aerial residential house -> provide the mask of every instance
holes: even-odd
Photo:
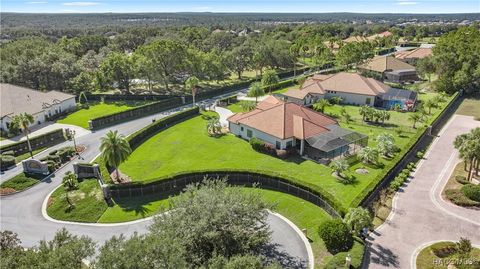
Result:
[[[367,145],[368,140],[368,136],[345,129],[341,128],[335,120],[321,113],[312,110],[306,107],[290,102],[284,102],[270,95],[266,100],[260,102],[256,108],[250,112],[234,114],[228,118],[230,132],[241,138],[248,140],[254,137],[264,142],[272,145],[277,149],[286,149],[293,148],[297,149],[300,155],[307,158],[319,161],[346,156],[356,153],[359,149]]]
[[[400,51],[395,53],[395,58],[396,58],[405,62],[413,65],[414,64],[420,59],[422,59],[428,57],[432,55],[432,48],[416,48],[416,49],[405,51]]]
[[[339,72],[341,73],[326,75],[316,75],[306,80],[300,89],[292,89],[280,95],[286,101],[295,103],[304,106],[308,106],[312,105],[321,99],[329,99],[333,97],[338,97],[342,98],[342,103],[354,105],[364,105],[387,108],[388,109],[398,104],[402,109],[407,110],[413,109],[417,96],[416,92],[400,89],[393,88],[375,79],[365,77],[357,73]]]
[[[374,58],[366,63],[359,66],[358,67],[359,70],[364,70],[373,72],[378,74],[384,80],[397,83],[411,82],[419,80],[418,76],[416,72],[415,67],[394,57],[390,56],[379,56]]]
[[[40,124],[55,116],[75,109],[76,107],[75,96],[61,92],[55,91],[43,92],[15,85],[0,83],[0,100],[1,104],[0,109],[1,114],[0,117],[0,128],[5,131],[8,131],[10,122],[12,121],[13,116],[23,113],[31,114],[34,118],[34,123],[31,125]]]

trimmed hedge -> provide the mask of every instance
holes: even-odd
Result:
[[[351,249],[346,252],[342,252],[335,254],[325,266],[325,269],[338,269],[342,268],[348,269],[354,268],[354,269],[362,267],[363,255],[364,255],[365,247],[363,241],[358,238],[354,237],[354,243]],[[351,258],[351,268],[346,268],[345,265],[347,254],[350,254]]]
[[[63,129],[58,129],[51,131],[35,137],[30,137],[30,142],[32,150],[33,151],[47,146],[51,146],[56,145],[65,141],[66,139]],[[28,152],[28,144],[26,140],[18,142],[0,147],[0,153],[3,154],[7,151],[9,156],[13,150],[14,156],[18,156]]]
[[[353,244],[353,237],[347,225],[340,219],[332,219],[322,222],[319,227],[318,232],[320,237],[324,243],[328,251],[333,254],[338,254],[336,253],[347,251],[352,248]]]
[[[199,107],[194,107],[189,109],[179,112],[158,120],[128,136],[127,139],[133,151],[135,149],[145,141],[159,132],[175,124],[188,119],[199,114]]]
[[[10,155],[0,155],[0,171],[3,171],[15,165],[16,164],[15,159],[16,158]]]
[[[480,185],[467,184],[463,186],[462,186],[461,190],[464,195],[468,198],[474,201],[479,202],[480,202]]]
[[[169,99],[160,101],[145,105],[132,108],[124,111],[113,113],[99,117],[91,119],[89,122],[89,127],[91,130],[95,130],[120,123],[143,117],[164,111],[183,105],[182,98],[178,97],[176,97]]]

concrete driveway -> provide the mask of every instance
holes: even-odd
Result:
[[[146,232],[151,220],[145,220],[119,225],[103,225],[55,222],[45,218],[42,212],[42,205],[50,193],[60,184],[64,174],[68,171],[73,171],[73,165],[70,163],[55,173],[54,177],[38,184],[24,192],[0,198],[0,230],[10,230],[18,234],[23,246],[30,247],[36,244],[43,239],[52,239],[58,229],[65,227],[74,234],[89,236],[99,244],[114,235],[124,234],[128,236],[136,232],[142,233]],[[283,262],[290,267],[299,268],[307,267],[308,255],[307,247],[296,229],[277,216],[270,214],[268,220],[272,233],[272,244],[276,245],[276,250],[281,256]],[[120,124],[78,137],[77,144],[86,145],[86,150],[82,153],[80,162],[88,162],[95,159],[99,152],[100,138],[110,130],[118,130],[120,134],[128,135],[151,123],[153,119],[159,119],[180,111],[192,105],[188,104],[182,107]],[[1,174],[0,181],[2,182],[14,176],[22,171],[20,165]],[[49,150],[73,144],[71,141],[67,141],[37,155],[36,158],[40,158],[48,154]],[[210,105],[214,103],[216,99],[211,99],[204,102]]]
[[[231,110],[228,109],[223,107],[215,106],[215,112],[217,112],[219,114],[220,118],[219,117],[220,124],[224,127],[228,127],[228,123],[227,118],[234,114]]]
[[[370,245],[365,266],[369,268],[415,268],[415,260],[416,254],[422,247],[431,242],[445,240],[457,241],[462,237],[469,238],[473,244],[480,244],[480,211],[459,207],[442,199],[441,193],[458,160],[457,153],[453,146],[453,142],[456,136],[467,132],[476,127],[480,127],[480,121],[475,121],[471,116],[454,115],[431,145],[424,159],[420,163],[410,180],[397,194],[394,199],[392,212],[385,223],[373,232],[372,236],[368,241]]]

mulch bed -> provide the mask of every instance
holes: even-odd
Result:
[[[12,193],[15,193],[16,191],[15,189],[11,188],[0,188],[0,195],[4,195]]]

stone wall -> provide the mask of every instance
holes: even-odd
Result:
[[[30,143],[33,150],[39,149],[45,147],[53,146],[66,141],[66,137],[65,137],[63,129],[57,129],[50,132],[34,137],[30,137]],[[16,143],[3,146],[0,149],[0,153],[6,151],[13,150],[15,156],[21,155],[28,152],[28,145],[26,140],[22,141]]]

